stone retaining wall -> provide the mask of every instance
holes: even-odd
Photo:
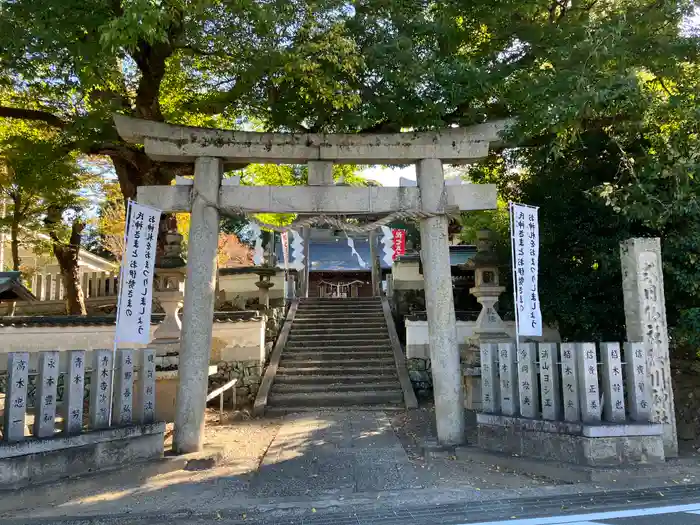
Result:
[[[209,377],[209,387],[210,391],[234,379],[239,380],[235,390],[236,394],[236,408],[252,405],[258,392],[271,351],[282,326],[286,309],[281,307],[268,309],[264,330],[264,359],[230,360],[222,360],[217,363],[217,373]],[[230,402],[232,395],[228,392],[225,396],[225,402]]]
[[[433,393],[433,387],[431,369],[431,361],[427,358],[409,358],[407,361],[408,372],[414,391],[419,399],[432,399]]]
[[[213,390],[218,387],[234,379],[239,380],[235,389],[236,397],[236,407],[240,407],[249,405],[253,403],[261,383],[263,372],[263,367],[258,360],[249,361],[219,362],[217,365],[217,373],[209,377],[209,390]],[[225,393],[225,402],[230,402],[231,398],[231,393]]]

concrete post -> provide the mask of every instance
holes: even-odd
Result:
[[[136,387],[136,397],[134,410],[136,421],[142,424],[152,423],[155,419],[155,394],[156,374],[155,359],[156,351],[151,348],[146,348],[139,351],[139,378]]]
[[[372,292],[374,297],[380,296],[381,270],[380,263],[377,252],[377,231],[372,229],[369,233],[370,254],[371,264]]]
[[[647,359],[644,353],[645,349],[644,343],[625,343],[624,347],[625,351],[624,355],[626,364],[626,386],[629,405],[630,418],[634,421],[643,423],[652,422],[652,407],[650,391],[650,384],[647,367]]]
[[[461,378],[460,355],[458,346],[449,254],[448,231],[448,220],[446,216],[438,216],[420,220],[421,248],[429,335],[431,366],[432,370],[438,440],[444,445],[463,444],[465,437],[464,397]],[[417,176],[422,209],[427,212],[439,213],[444,211],[445,199],[445,188],[442,162],[438,159],[424,159],[417,163]]]
[[[204,416],[208,382],[208,370],[212,337],[212,325],[215,295],[216,263],[219,229],[219,210],[207,203],[217,204],[224,162],[220,158],[202,157],[196,159],[194,183],[195,198],[192,207],[185,292],[179,365],[179,380],[176,407],[173,447],[176,453],[186,453],[200,451],[203,446]]]
[[[557,345],[556,343],[539,343],[540,373],[540,383],[542,403],[542,415],[544,420],[559,420],[561,417],[561,392],[559,387],[560,381]]]
[[[85,356],[85,351],[81,350],[75,350],[67,352],[68,358],[67,372],[64,376],[64,387],[62,413],[64,420],[64,426],[63,430],[64,434],[76,434],[81,432],[83,420],[84,392]]]
[[[7,356],[7,382],[4,413],[3,439],[7,442],[14,442],[23,440],[25,431],[25,420],[27,400],[29,361],[29,353],[25,352],[10,352]]]
[[[580,403],[581,413],[581,418],[584,423],[599,423],[601,419],[600,397],[598,383],[597,360],[596,346],[595,343],[579,343],[578,347],[576,351],[577,357],[576,361],[578,369]]]
[[[494,343],[482,343],[480,346],[482,382],[482,410],[486,413],[498,413],[500,410],[499,368],[498,357],[498,345]]]
[[[617,423],[623,423],[626,419],[621,356],[620,344],[616,342],[600,343],[600,350],[603,368],[603,379],[602,377],[604,406],[603,407],[603,416],[605,421]]]
[[[47,437],[52,437],[55,430],[56,401],[57,391],[59,355],[59,351],[50,351],[48,352],[42,352],[39,357],[39,375],[37,379],[35,403],[36,411],[34,425],[34,437],[42,438]]]
[[[106,428],[110,425],[109,416],[109,407],[111,402],[109,397],[112,390],[112,350],[102,349],[93,351],[93,362],[90,383],[90,400],[89,404],[90,424],[90,430]]]
[[[500,388],[501,410],[504,415],[511,416],[519,416],[519,393],[515,343],[498,343],[499,353],[499,368]]]
[[[576,343],[561,343],[561,368],[562,396],[564,415],[564,420],[576,422],[580,421],[581,413],[580,408],[579,387],[576,348]]]
[[[517,372],[519,387],[520,412],[523,417],[533,419],[539,418],[540,409],[537,367],[537,349],[535,343],[520,343],[517,365]]]
[[[112,419],[112,424],[121,425],[127,425],[132,423],[133,419],[133,388],[134,378],[135,358],[133,349],[119,349],[116,354]]]

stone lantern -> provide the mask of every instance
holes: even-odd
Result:
[[[274,267],[266,266],[262,266],[255,269],[255,273],[259,276],[259,280],[255,284],[259,291],[259,304],[266,309],[269,309],[269,291],[275,284],[269,279],[276,274],[276,270]]]
[[[499,285],[498,259],[492,248],[493,244],[490,230],[482,230],[477,233],[477,254],[464,266],[475,271],[475,286],[469,290],[482,307],[473,331],[474,335],[471,346],[471,352],[463,360],[462,374],[465,391],[465,408],[477,410],[481,408],[481,374],[479,344],[489,342],[506,342],[510,339],[505,329],[504,323],[496,311],[495,306],[501,293],[505,292],[505,287]]]
[[[500,294],[504,292],[506,288],[499,285],[498,259],[492,248],[493,244],[490,230],[480,230],[477,234],[477,254],[465,266],[475,271],[475,286],[469,290],[482,307],[474,329],[474,335],[481,342],[497,340],[508,340],[508,336],[503,322],[495,309],[495,305],[498,301]]]
[[[163,235],[163,243],[156,262],[154,285],[154,298],[158,301],[165,313],[165,317],[154,333],[154,339],[151,344],[156,350],[156,355],[164,359],[158,359],[159,363],[163,368],[176,367],[180,341],[181,325],[178,313],[182,307],[184,297],[183,286],[186,268],[182,253],[182,236],[177,231],[175,222],[171,216],[166,218],[160,226],[165,228]]]

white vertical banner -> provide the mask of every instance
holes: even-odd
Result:
[[[153,208],[130,202],[127,217],[127,229],[125,247],[119,284],[117,323],[114,343],[127,343],[146,344],[150,342],[150,330],[154,269],[159,223],[161,211]]]
[[[383,260],[386,265],[390,266],[393,264],[394,256],[394,239],[392,229],[386,226],[381,226],[382,235],[381,240],[382,246]]]
[[[512,260],[517,336],[542,336],[542,320],[540,307],[538,281],[539,247],[539,237],[538,208],[520,204],[510,203],[510,216],[512,247]]]
[[[280,233],[282,247],[284,267],[285,271],[289,269],[289,232],[285,231]]]
[[[263,264],[264,260],[264,252],[262,242],[263,242],[262,235],[262,231],[259,225],[255,223],[250,225],[255,241],[253,253],[253,261],[254,265],[258,266]]]
[[[300,272],[304,269],[305,265],[304,248],[304,243],[303,234],[296,230],[290,230],[293,238],[291,245],[291,255],[292,261],[290,266]]]

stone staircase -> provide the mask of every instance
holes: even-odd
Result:
[[[298,306],[267,401],[266,413],[289,412],[341,407],[358,409],[395,410],[404,408],[404,397],[380,298],[354,298],[350,299],[302,299]]]

